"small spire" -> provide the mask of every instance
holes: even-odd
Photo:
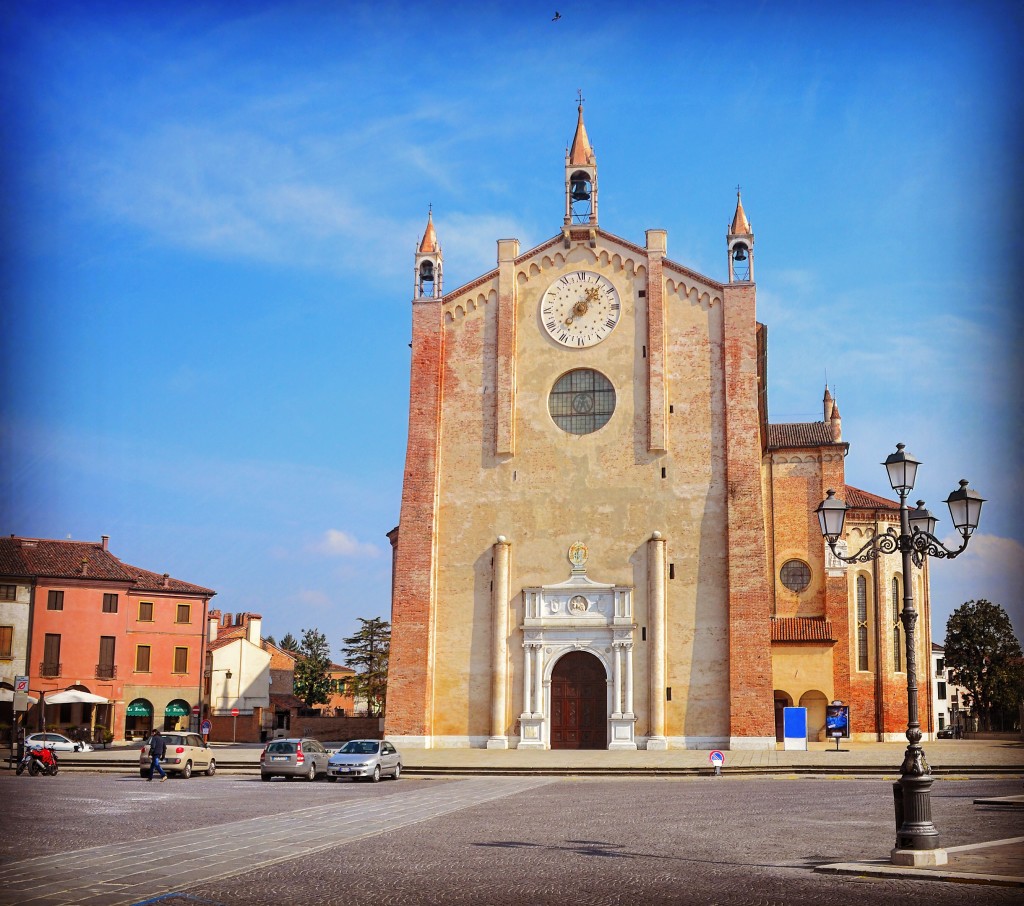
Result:
[[[839,443],[842,439],[841,416],[837,402],[833,406],[830,419],[830,424],[834,441]]]
[[[578,120],[575,133],[569,153],[569,163],[573,166],[589,166],[594,164],[594,154],[585,127],[583,117],[583,101],[582,92],[578,91]]]
[[[418,250],[420,253],[433,254],[438,250],[438,246],[436,234],[432,220],[432,203],[428,209],[428,223]]]
[[[736,209],[729,232],[733,235],[747,235],[751,234],[751,229],[742,205],[740,188],[737,185],[737,200]]]

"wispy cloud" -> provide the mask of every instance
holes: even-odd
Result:
[[[313,551],[327,556],[344,558],[359,557],[379,557],[381,553],[380,549],[371,543],[361,542],[348,533],[337,529],[329,529],[323,535],[313,546]]]

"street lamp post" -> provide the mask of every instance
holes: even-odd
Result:
[[[901,555],[904,592],[901,619],[905,632],[908,703],[907,747],[896,788],[897,814],[897,838],[892,860],[904,864],[945,863],[945,853],[939,849],[939,836],[931,817],[930,790],[934,779],[922,748],[918,701],[916,628],[918,615],[913,595],[912,565],[921,567],[928,556],[951,559],[963,552],[979,522],[983,500],[963,479],[946,500],[953,522],[964,542],[957,550],[948,550],[934,534],[937,520],[925,507],[923,500],[911,511],[906,500],[913,488],[919,463],[900,443],[884,463],[893,489],[900,496],[900,528],[897,532],[890,526],[885,533],[873,537],[855,554],[848,557],[837,552],[836,545],[842,534],[847,506],[829,489],[826,498],[816,509],[823,535],[834,556],[847,563],[866,562],[897,552]]]

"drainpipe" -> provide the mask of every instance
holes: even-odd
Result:
[[[205,671],[205,655],[206,639],[208,631],[208,608],[209,598],[203,598],[203,606],[202,619],[200,625],[200,655],[198,669],[198,695],[197,700],[200,710],[198,721],[195,732],[200,732],[201,723],[204,718],[203,684]]]

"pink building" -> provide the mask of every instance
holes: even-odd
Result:
[[[44,725],[74,734],[99,736],[104,728],[118,738],[141,735],[154,727],[172,729],[188,726],[194,707],[200,703],[206,610],[215,591],[124,563],[109,551],[107,535],[96,543],[12,537],[0,539],[0,585],[13,586],[16,597],[27,598],[29,613],[25,655],[32,696],[43,699],[28,711],[24,724],[33,731]],[[76,703],[44,706],[45,695],[72,688],[108,699],[108,704]]]

